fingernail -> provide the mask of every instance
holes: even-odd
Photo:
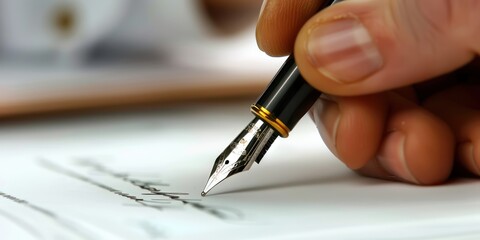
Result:
[[[337,155],[336,150],[336,142],[337,132],[340,121],[340,112],[338,104],[335,102],[326,98],[319,98],[312,107],[310,111],[310,116],[314,122],[320,134],[326,145],[333,154]]]
[[[352,83],[363,79],[372,74],[381,68],[383,63],[382,57],[367,29],[363,25],[360,21],[355,18],[350,17],[328,22],[320,23],[310,31],[307,44],[307,49],[312,65],[318,69],[321,73],[335,81],[342,83]]]
[[[480,175],[480,167],[475,158],[474,151],[474,146],[471,142],[467,142],[467,143],[460,144],[457,148],[457,150],[458,156],[460,160],[465,166],[467,168],[474,173],[478,175]]]
[[[414,176],[409,168],[408,164],[405,157],[405,136],[402,132],[398,131],[394,131],[387,136],[382,145],[377,156],[378,162],[384,167],[386,171],[408,182],[417,183],[419,182]]]

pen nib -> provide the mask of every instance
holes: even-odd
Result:
[[[247,126],[233,141],[219,156],[216,160],[212,169],[211,173],[204,190],[200,195],[204,196],[215,186],[227,178],[237,173],[249,170],[254,161],[259,162],[279,134],[267,124],[258,118],[254,118]]]

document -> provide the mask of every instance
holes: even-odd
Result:
[[[137,111],[133,113],[70,117],[29,122],[5,123],[0,127],[0,240],[73,239],[293,239],[480,239],[480,181],[473,179],[456,179],[443,186],[423,187],[360,177],[351,172],[326,149],[309,118],[304,118],[288,139],[278,139],[260,164],[254,164],[251,170],[232,177],[219,185],[206,197],[200,196],[216,157],[252,117],[246,103],[236,104],[177,107],[155,111]]]

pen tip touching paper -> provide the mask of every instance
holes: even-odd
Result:
[[[201,194],[202,197],[205,197],[210,190],[215,186],[221,182],[228,177],[228,173],[227,175],[219,176],[219,175],[214,173],[210,176],[204,189]]]
[[[278,135],[269,125],[258,118],[254,118],[246,127],[226,148],[217,158],[214,164],[205,188],[202,193],[203,197],[214,187],[227,178],[237,173],[249,170],[253,163],[254,162],[259,163],[266,152]]]

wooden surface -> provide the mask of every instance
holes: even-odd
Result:
[[[131,79],[118,82],[102,81],[97,82],[90,80],[91,84],[87,84],[58,87],[54,86],[49,87],[47,82],[47,86],[37,87],[25,84],[25,90],[18,86],[14,88],[0,87],[5,94],[0,94],[0,118],[42,113],[100,108],[131,106],[149,104],[162,105],[209,100],[249,97],[255,98],[263,91],[272,75],[268,73],[263,74],[203,73],[198,75],[194,74],[181,74],[177,77],[166,79],[161,76],[157,78],[150,76],[148,82],[143,79]],[[78,79],[74,81],[82,81]]]

